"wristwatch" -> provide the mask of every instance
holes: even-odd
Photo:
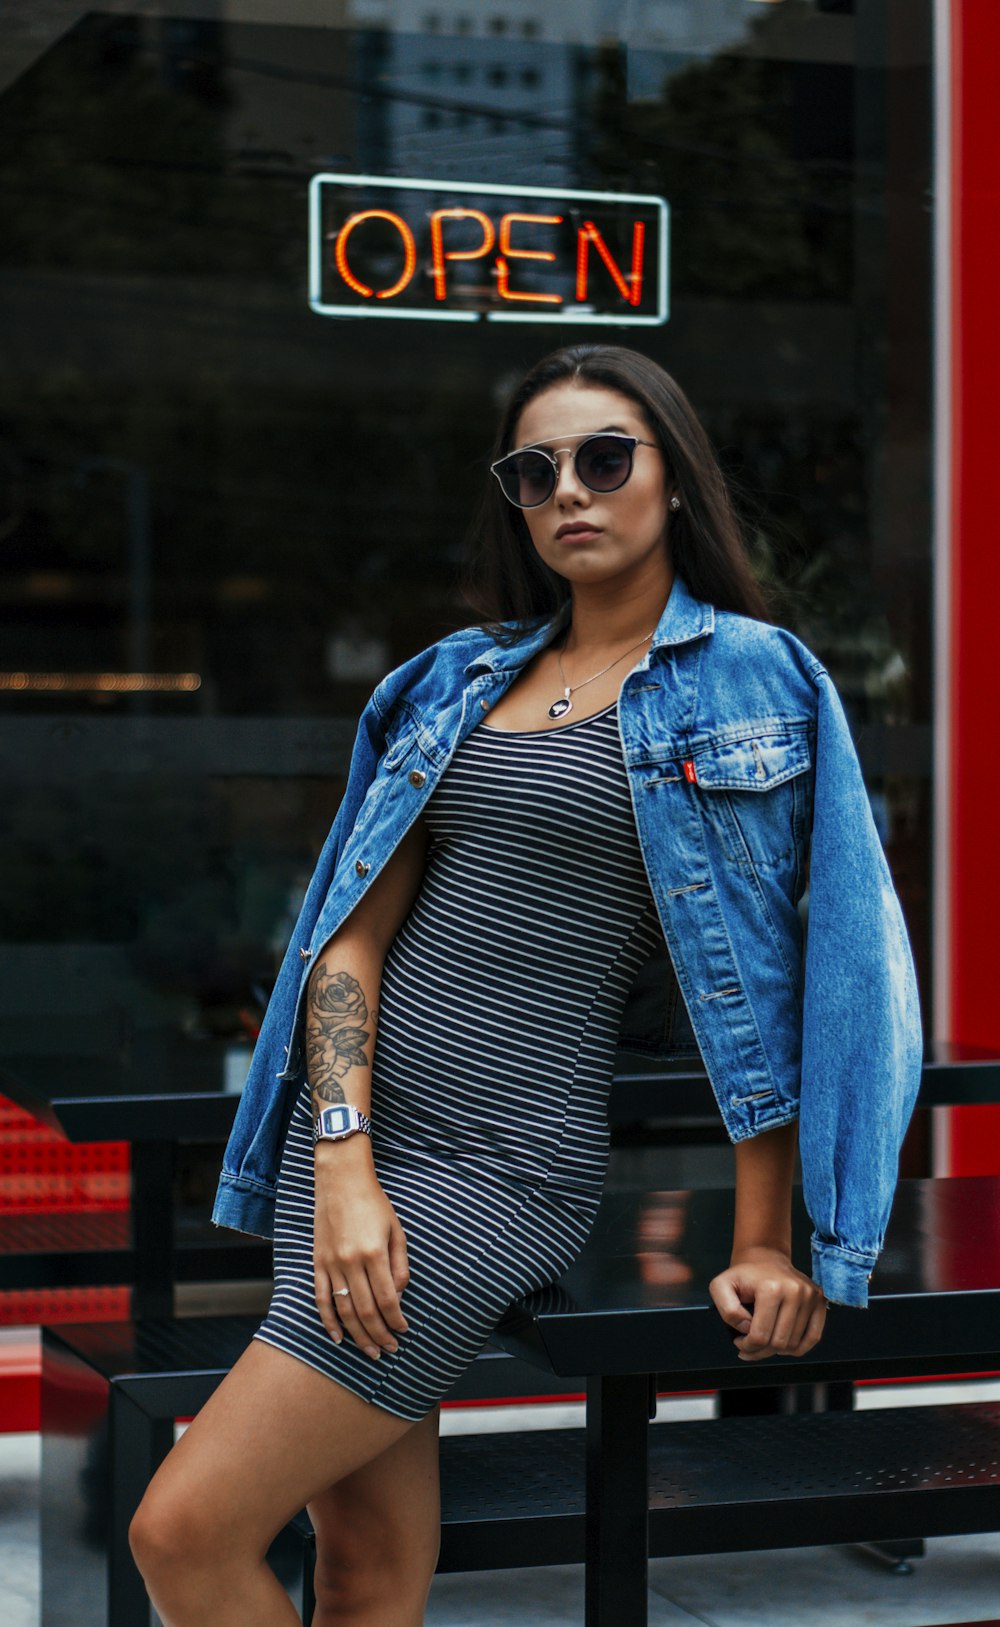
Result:
[[[355,1106],[346,1103],[325,1107],[320,1111],[314,1123],[313,1135],[314,1145],[322,1140],[335,1141],[343,1140],[358,1132],[371,1136],[371,1120]]]

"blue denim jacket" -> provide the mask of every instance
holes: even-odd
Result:
[[[625,1009],[620,1045],[664,1057],[700,1050],[729,1136],[734,1143],[798,1118],[805,1201],[813,1223],[813,1275],[829,1299],[863,1307],[895,1189],[899,1151],[921,1075],[922,1039],[915,975],[907,935],[841,703],[823,664],[789,631],[702,603],[677,577],[649,649],[621,684],[618,723],[639,838],[668,953],[642,971]],[[304,1072],[301,1008],[310,965],[369,887],[432,794],[454,751],[569,614],[566,606],[554,619],[533,623],[515,643],[497,644],[479,627],[451,634],[389,674],[377,688],[360,719],[345,795],[317,864],[269,1005],[226,1154],[215,1210],[217,1223],[271,1236],[276,1176],[289,1115]],[[808,883],[808,932],[797,908]]]

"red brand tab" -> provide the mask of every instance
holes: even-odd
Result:
[[[684,777],[690,784],[698,784],[696,769],[693,760],[684,760],[683,767]]]

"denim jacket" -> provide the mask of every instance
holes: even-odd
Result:
[[[677,576],[648,651],[622,682],[618,703],[619,730],[639,839],[665,942],[663,960],[643,968],[626,1005],[619,1044],[663,1058],[700,1050],[729,1137],[734,1143],[798,1118],[805,1202],[813,1224],[813,1276],[830,1300],[863,1307],[893,1198],[899,1151],[921,1076],[922,1038],[915,974],[906,931],[840,699],[822,663],[789,631],[702,603]],[[214,1215],[216,1223],[271,1236],[276,1176],[289,1115],[303,1075],[303,996],[311,965],[374,880],[433,793],[456,748],[566,619],[567,606],[553,618],[531,623],[515,641],[498,644],[479,627],[451,634],[393,671],[378,686],[361,716],[344,796],[318,862],[272,995],[226,1154]],[[808,885],[808,932],[798,908]]]

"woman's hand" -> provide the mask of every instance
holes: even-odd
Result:
[[[738,1333],[734,1341],[741,1361],[758,1361],[773,1355],[802,1356],[814,1347],[822,1335],[826,1317],[826,1300],[818,1286],[794,1267],[788,1255],[775,1248],[752,1247],[735,1254],[729,1268],[717,1275],[710,1284],[710,1295],[723,1321]]]
[[[376,1360],[384,1349],[392,1352],[398,1348],[395,1334],[409,1331],[399,1298],[409,1279],[405,1236],[397,1215],[377,1179],[365,1136],[357,1135],[342,1143],[319,1144],[316,1150],[314,1272],[316,1302],[323,1325],[337,1344],[346,1330],[367,1355]],[[334,1291],[348,1287],[347,1296]]]

